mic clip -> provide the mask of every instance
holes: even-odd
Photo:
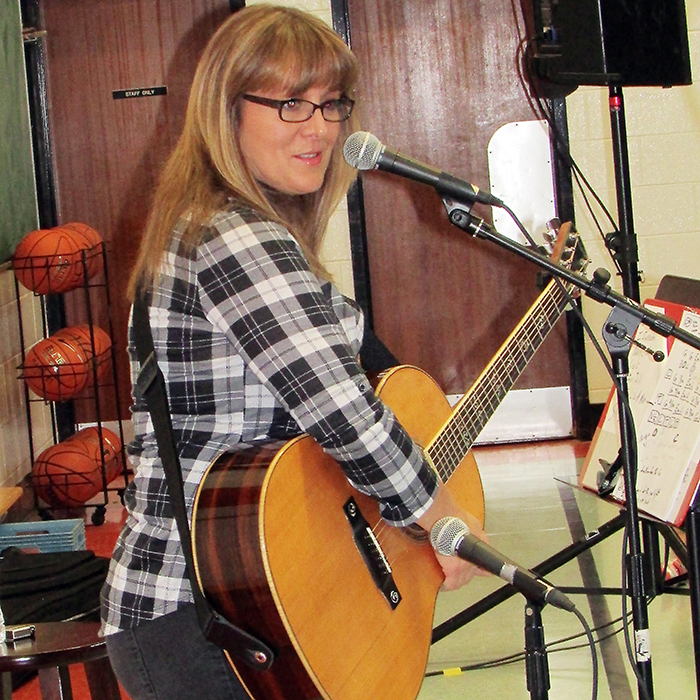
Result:
[[[446,209],[450,222],[454,225],[470,233],[475,237],[483,236],[484,228],[486,224],[483,219],[470,213],[474,202],[465,203],[467,202],[457,201],[450,197],[440,195]]]
[[[624,325],[613,323],[607,323],[605,327],[605,331],[619,339],[626,341],[639,348],[654,359],[655,362],[661,362],[665,360],[665,353],[659,350],[655,350],[643,344],[628,334]]]

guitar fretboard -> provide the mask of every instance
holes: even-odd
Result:
[[[522,373],[531,359],[560,317],[567,305],[570,286],[565,289],[553,278],[474,384],[456,405],[449,419],[425,450],[442,479],[446,481],[457,468],[486,424]]]

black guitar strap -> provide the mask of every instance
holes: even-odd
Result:
[[[148,313],[149,303],[148,295],[139,289],[133,308],[133,323],[137,353],[141,367],[135,390],[136,400],[144,398],[153,422],[159,453],[164,469],[170,496],[186,562],[187,574],[190,581],[199,622],[207,639],[216,644],[233,656],[259,670],[268,670],[274,661],[273,652],[266,644],[230,623],[213,609],[202,592],[195,574],[191,537],[185,502],[181,469],[173,432],[164,378],[156,361]]]

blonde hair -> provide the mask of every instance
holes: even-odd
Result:
[[[128,288],[132,300],[140,283],[147,289],[157,280],[163,254],[171,241],[177,221],[186,221],[183,242],[195,246],[204,232],[203,228],[215,213],[226,208],[231,197],[286,226],[302,247],[313,272],[328,276],[317,257],[330,216],[346,192],[356,174],[342,158],[342,143],[358,126],[356,114],[340,124],[340,133],[322,188],[314,193],[297,197],[277,196],[253,177],[242,156],[237,132],[240,95],[258,90],[282,88],[290,95],[299,94],[314,86],[329,86],[350,97],[359,72],[356,59],[347,46],[326,23],[305,12],[294,8],[258,4],[239,10],[220,27],[210,40],[199,61],[191,88],[183,131],[160,176],[153,203]]]

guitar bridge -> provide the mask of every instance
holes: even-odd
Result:
[[[393,578],[391,567],[377,539],[360,510],[354,498],[350,497],[343,507],[345,513],[352,530],[355,543],[364,560],[372,579],[389,604],[393,611],[401,601],[401,596]]]

